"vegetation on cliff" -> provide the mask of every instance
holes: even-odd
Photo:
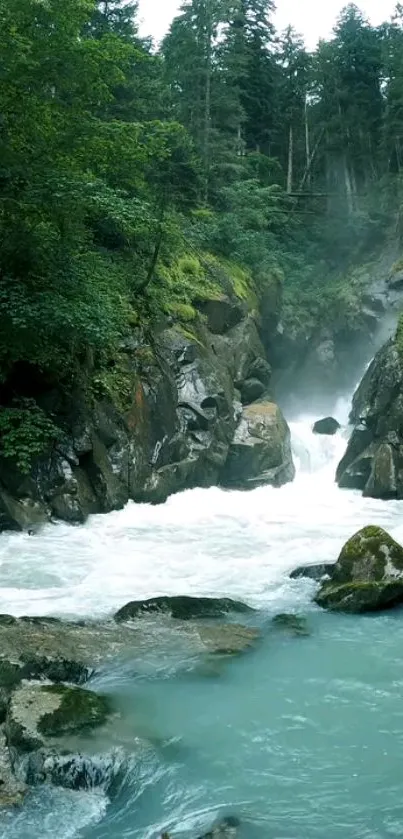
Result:
[[[0,0],[0,185],[0,423],[2,456],[20,458],[20,467],[27,470],[30,457],[58,433],[47,414],[34,403],[39,391],[56,382],[68,390],[83,375],[100,382],[106,380],[117,350],[129,330],[168,315],[189,325],[201,301],[233,292],[255,307],[258,297],[284,284],[284,327],[303,331],[320,319],[356,316],[364,282],[347,268],[360,251],[379,242],[399,212],[400,172],[403,158],[401,112],[403,93],[403,9],[399,4],[392,22],[372,28],[352,3],[343,11],[330,41],[321,43],[312,56],[293,29],[276,35],[272,21],[273,4],[259,0],[234,0],[228,3],[185,0],[158,52],[137,34],[137,3],[109,0]]]

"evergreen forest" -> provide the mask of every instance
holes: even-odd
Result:
[[[359,313],[362,282],[357,267],[393,235],[400,236],[403,153],[403,5],[398,3],[392,19],[374,28],[354,3],[345,6],[331,36],[310,53],[295,30],[275,31],[273,0],[185,0],[160,46],[139,36],[137,4],[109,0],[0,0],[0,403],[0,429],[13,455],[22,424],[32,453],[52,431],[51,423],[35,405],[35,393],[18,396],[21,374],[59,382],[67,389],[88,369],[100,383],[126,333],[135,327],[149,328],[162,317],[190,325],[195,316],[195,301],[232,289],[253,303],[273,288],[282,290],[284,330],[308,330],[339,311],[349,320]]]

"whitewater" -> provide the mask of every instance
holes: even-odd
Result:
[[[357,492],[340,490],[335,483],[335,469],[347,445],[349,398],[336,405],[335,414],[344,427],[332,438],[312,434],[312,425],[317,416],[301,416],[290,423],[297,474],[295,481],[280,489],[265,487],[246,493],[212,489],[183,492],[160,506],[128,504],[122,511],[91,517],[84,526],[48,525],[36,536],[10,533],[0,536],[0,612],[18,615],[48,615],[75,618],[106,618],[128,601],[163,594],[231,596],[255,606],[260,626],[279,612],[289,611],[307,615],[312,633],[308,639],[265,638],[256,651],[226,665],[224,672],[205,674],[182,660],[166,660],[137,661],[132,669],[99,676],[93,685],[117,696],[124,730],[118,744],[131,756],[123,783],[113,801],[100,790],[79,793],[38,787],[19,814],[7,814],[0,823],[0,839],[157,839],[165,829],[175,837],[197,837],[221,814],[234,813],[241,819],[240,836],[246,839],[381,839],[403,835],[403,767],[401,756],[403,741],[403,620],[400,612],[369,618],[327,615],[312,605],[313,582],[289,579],[289,572],[300,565],[334,562],[345,541],[364,524],[379,524],[403,543],[403,502],[365,499]],[[139,721],[164,746],[138,750]]]

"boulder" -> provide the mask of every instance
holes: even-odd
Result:
[[[292,458],[290,432],[287,424],[278,406],[271,402],[259,402],[244,408],[229,451],[228,457],[220,477],[220,483],[224,486],[245,489],[267,484],[278,487],[294,479],[295,470]]]
[[[226,598],[213,598],[185,596],[162,596],[141,601],[133,601],[127,604],[118,611],[114,617],[117,622],[127,621],[145,614],[160,612],[169,614],[176,619],[183,620],[219,618],[230,613],[250,613],[254,610],[242,602]]]
[[[313,432],[317,434],[332,436],[335,435],[340,428],[340,423],[334,418],[329,416],[320,420],[316,421],[313,426]]]
[[[330,581],[323,583],[316,597],[317,604],[330,610],[362,613],[383,610],[403,603],[403,548],[387,533],[380,527],[368,526],[356,533],[344,546],[336,563],[331,572]]]

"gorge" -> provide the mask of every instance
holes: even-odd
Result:
[[[403,8],[377,27],[351,2],[341,11],[332,34],[311,52],[293,28],[275,32],[273,0],[183,0],[161,45],[140,36],[136,0],[0,0],[0,839],[388,839],[403,835],[402,783],[403,417]]]

